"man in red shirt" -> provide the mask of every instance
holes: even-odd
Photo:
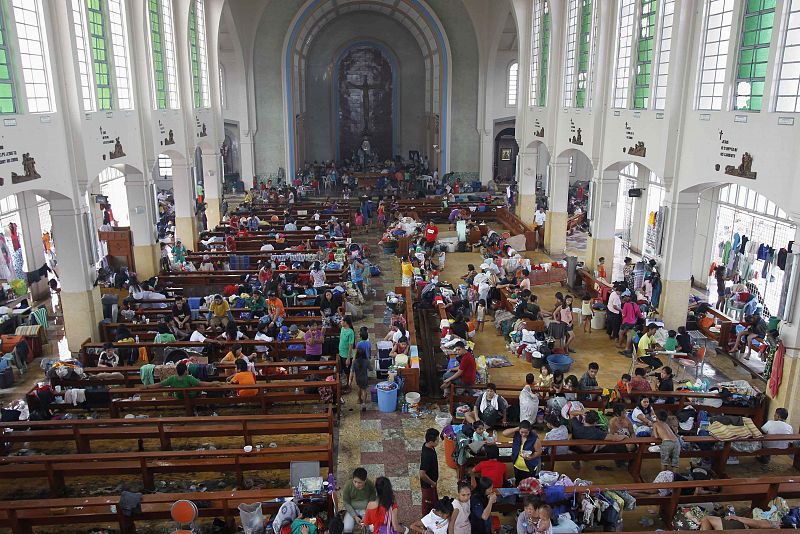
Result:
[[[486,444],[484,449],[487,459],[480,462],[473,468],[473,475],[486,477],[491,479],[495,488],[501,488],[505,486],[506,474],[506,466],[503,462],[499,461],[499,448],[493,444]]]
[[[477,371],[475,359],[471,351],[467,350],[465,344],[460,341],[455,344],[454,348],[459,357],[459,365],[445,373],[442,385],[442,389],[446,392],[451,384],[462,387],[470,388],[475,384]]]
[[[424,235],[426,242],[427,248],[431,248],[436,241],[438,234],[439,229],[431,220],[425,228]]]

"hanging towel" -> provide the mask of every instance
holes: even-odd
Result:
[[[155,365],[151,364],[144,364],[140,369],[140,374],[141,380],[144,385],[150,385],[155,383],[154,377]]]
[[[782,381],[783,367],[783,363],[785,352],[785,347],[783,342],[779,342],[777,349],[775,353],[772,365],[772,371],[768,382],[768,386],[770,393],[773,398],[777,396],[778,390]]]
[[[32,312],[31,313],[32,318],[35,319],[36,323],[40,325],[46,330],[48,326],[48,320],[47,311],[44,307],[40,307]]]

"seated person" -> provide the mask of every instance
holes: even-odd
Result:
[[[368,472],[362,467],[354,469],[352,480],[347,483],[344,487],[341,494],[345,512],[343,524],[343,532],[347,534],[351,534],[356,524],[360,525],[363,519],[368,503],[377,499],[377,496],[374,483],[368,479]]]
[[[208,316],[209,326],[213,328],[222,328],[227,326],[230,320],[230,307],[228,302],[219,294],[214,295],[212,302],[208,306],[209,311]]]
[[[98,367],[117,367],[119,364],[119,357],[112,343],[106,342],[103,346],[103,350],[100,354],[98,361]]]
[[[235,363],[237,372],[226,380],[228,383],[244,385],[256,385],[256,375],[252,371],[248,370],[248,362],[244,359],[238,359]],[[244,389],[242,390],[237,390],[237,396],[243,397],[248,396],[254,396],[258,394],[258,389]]]
[[[160,388],[181,388],[196,387],[200,386],[205,387],[215,387],[220,385],[220,383],[207,382],[199,380],[188,373],[188,367],[186,363],[181,362],[176,365],[176,375],[169,376],[165,380],[152,384],[144,385],[143,389]],[[172,395],[178,399],[184,399],[183,392],[177,392]],[[190,398],[198,396],[199,392],[195,391],[191,391],[187,393]]]
[[[459,358],[459,365],[445,373],[443,382],[441,388],[445,393],[450,385],[460,386],[470,388],[474,385],[477,375],[477,368],[473,353],[468,350],[463,342],[459,341],[454,345],[454,349]]]
[[[775,410],[773,419],[765,423],[761,429],[764,434],[769,435],[790,435],[794,433],[792,426],[785,421],[788,419],[788,412],[786,408],[779,407]],[[785,449],[789,447],[789,441],[766,441],[762,443],[762,449]],[[765,464],[769,462],[769,456],[758,457],[759,461]]]
[[[317,519],[314,514],[314,510],[309,504],[305,504],[299,507],[300,512],[298,517],[292,521],[290,529],[291,534],[316,534],[319,530],[317,524]]]
[[[479,420],[484,422],[489,427],[493,427],[501,424],[505,426],[507,419],[508,403],[503,397],[498,395],[496,391],[496,385],[493,383],[488,383],[484,392],[476,403],[472,413],[465,414],[465,420],[471,424]]]
[[[767,324],[761,316],[757,315],[749,315],[745,317],[746,328],[737,334],[731,354],[735,353],[738,348],[739,353],[744,352],[744,359],[749,359],[751,354],[751,345],[754,339],[759,338],[763,339],[767,332]]]
[[[611,442],[621,441],[625,439],[625,436],[616,434],[610,434],[598,426],[599,420],[599,416],[597,412],[592,410],[585,414],[583,423],[577,418],[572,418],[570,421],[573,439],[582,440],[601,440]],[[584,445],[577,445],[570,448],[575,452],[592,452],[599,451],[616,452],[617,447],[623,447],[623,451],[627,450],[622,445],[617,446],[609,445],[604,446]],[[580,469],[580,461],[574,461],[573,468]]]
[[[500,488],[505,487],[506,477],[506,465],[499,460],[499,449],[497,445],[491,444],[484,445],[484,451],[486,455],[486,459],[478,463],[472,470],[472,474],[478,478],[482,476],[491,479],[495,488]]]
[[[651,354],[654,351],[658,348],[655,338],[656,331],[658,330],[658,326],[654,323],[647,324],[646,333],[639,338],[637,349],[637,358],[638,362],[642,363],[654,370],[660,368],[663,364],[661,360]]]

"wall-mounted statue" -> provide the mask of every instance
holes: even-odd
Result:
[[[174,136],[174,132],[171,128],[168,133],[168,137],[164,139],[163,144],[164,145],[171,145],[175,144]]]
[[[630,156],[646,157],[646,149],[644,141],[638,141],[635,146],[627,148],[627,153]],[[623,152],[626,152],[626,148],[623,148]]]
[[[199,136],[202,137],[206,137],[207,135],[206,124],[204,123],[202,123],[201,132],[200,130]]]
[[[749,152],[745,152],[742,156],[741,162],[739,166],[727,165],[724,172],[729,175],[739,177],[752,179],[756,179],[757,173],[752,171],[752,167],[753,159]]]
[[[571,137],[569,140],[570,143],[578,145],[583,145],[582,138],[582,130],[581,128],[577,128],[577,135]]]
[[[543,126],[538,129],[534,130],[534,136],[540,137],[544,137],[544,128]]]
[[[12,183],[17,184],[40,178],[41,177],[35,167],[35,159],[28,153],[24,153],[22,156],[22,162],[24,174],[22,175],[12,172]]]
[[[109,152],[109,159],[115,159],[126,156],[126,154],[124,151],[119,137],[115,137],[114,151]]]

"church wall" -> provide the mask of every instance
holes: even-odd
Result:
[[[398,94],[397,123],[397,145],[394,153],[407,156],[409,150],[422,150],[425,141],[424,118],[425,92],[425,67],[422,53],[417,42],[403,25],[392,19],[375,13],[353,13],[336,19],[318,33],[306,59],[305,111],[308,118],[314,118],[314,123],[307,123],[307,160],[326,160],[335,158],[335,141],[337,125],[335,119],[336,99],[338,95],[333,89],[339,53],[351,42],[372,41],[390,50],[396,56],[399,72],[395,73]],[[382,158],[389,156],[381,153]]]
[[[491,94],[487,108],[487,113],[490,119],[496,122],[501,119],[509,119],[514,120],[517,112],[517,106],[507,106],[508,66],[517,59],[517,51],[499,51],[496,56],[496,61],[492,68],[491,77],[489,81],[491,84]]]

